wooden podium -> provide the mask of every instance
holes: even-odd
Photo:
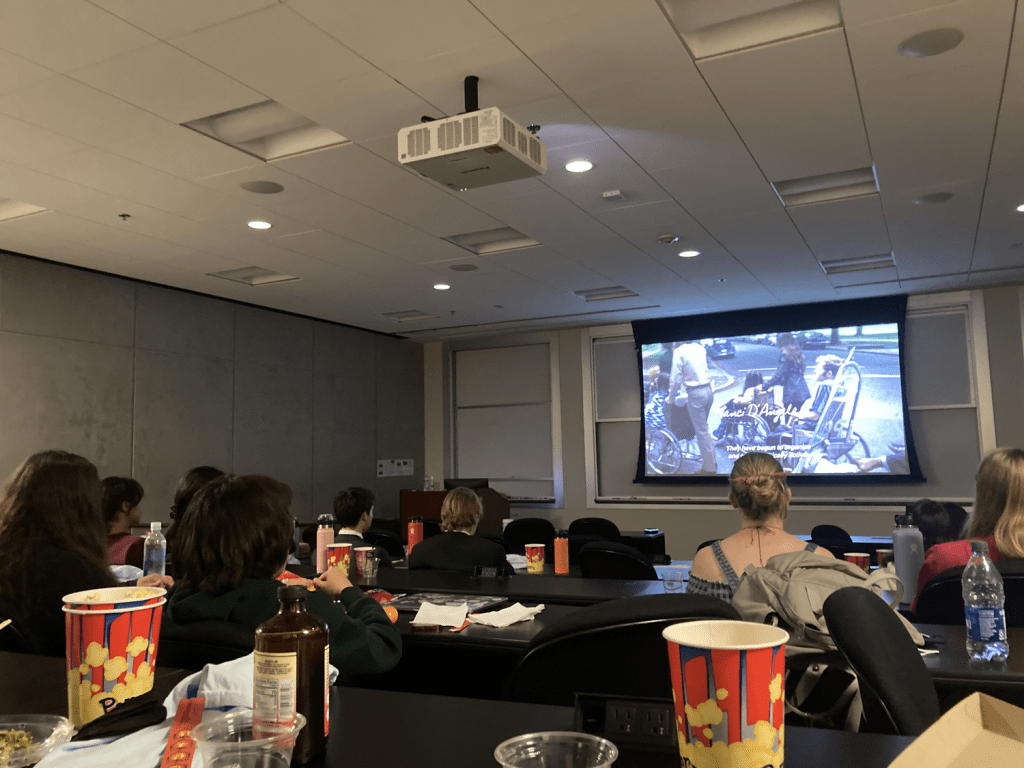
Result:
[[[448,491],[400,490],[401,540],[407,544],[408,522],[410,517],[441,520],[441,508]],[[503,530],[502,521],[510,516],[510,508],[508,500],[495,490],[488,488],[475,491],[482,501],[483,514],[477,529],[477,533],[501,536]]]

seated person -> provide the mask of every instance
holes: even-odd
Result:
[[[993,561],[1024,558],[1024,450],[1016,448],[999,448],[986,455],[979,465],[976,477],[975,501],[967,539],[937,544],[928,549],[917,583],[917,594],[931,578],[946,570],[967,564],[971,555],[970,540],[982,540],[988,542],[989,556]]]
[[[820,356],[816,359],[815,374],[815,380],[818,384],[814,397],[808,409],[796,414],[800,422],[805,422],[799,426],[808,426],[812,428],[819,421],[831,394],[839,368],[843,365],[843,359],[835,355],[830,354]]]
[[[950,502],[935,501],[930,499],[921,499],[906,507],[914,522],[922,533],[925,553],[934,545],[958,540],[963,538],[965,524],[967,520],[967,513],[960,505]]]
[[[664,430],[668,429],[665,413],[665,401],[668,395],[669,381],[669,374],[659,373],[654,383],[650,397],[644,409],[644,417],[648,431]]]
[[[478,566],[502,568],[507,576],[515,572],[506,559],[503,547],[497,542],[473,535],[483,513],[482,502],[473,490],[461,487],[450,490],[443,502],[441,512],[441,533],[421,541],[409,553],[409,568],[457,571],[473,573]]]
[[[102,507],[107,526],[108,552],[111,565],[131,565],[139,568],[143,568],[144,538],[130,534],[130,527],[141,525],[139,506],[144,493],[141,485],[132,478],[122,477],[108,477],[103,479],[103,492]]]
[[[741,512],[740,530],[729,537],[701,549],[695,554],[687,588],[687,593],[706,594],[730,602],[739,584],[739,576],[749,564],[761,566],[773,555],[805,549],[832,558],[830,551],[811,543],[807,543],[783,531],[783,522],[787,514],[791,492],[786,484],[783,468],[776,459],[767,453],[751,452],[742,456],[735,462],[730,477],[729,502]]]
[[[756,415],[765,420],[769,428],[773,429],[778,423],[778,414],[782,409],[774,407],[771,393],[762,389],[763,377],[758,371],[748,371],[745,377],[742,393],[733,397],[721,408],[722,421],[713,433],[715,438],[719,439],[736,430],[738,421],[748,415]]]
[[[65,623],[63,609],[63,596],[71,593],[120,585],[109,570],[106,524],[101,506],[103,488],[94,465],[82,457],[65,451],[52,450],[31,455],[13,473],[0,495],[0,600],[1,610],[14,620],[29,646],[30,651],[38,654],[63,657],[65,653]],[[174,582],[163,576],[151,574],[138,580],[140,586],[169,586]]]
[[[288,486],[270,477],[225,475],[202,486],[178,521],[177,558],[180,580],[170,592],[164,610],[162,630],[186,627],[191,623],[211,620],[232,623],[254,631],[257,627],[279,611],[277,576],[283,573],[295,524],[289,509],[293,492]],[[317,591],[309,594],[306,609],[329,624],[330,661],[345,674],[383,672],[395,666],[401,657],[401,637],[379,604],[352,583],[339,569],[332,568],[312,581]]]
[[[211,466],[199,466],[188,471],[177,483],[170,511],[171,522],[166,532],[168,572],[176,576],[176,565],[173,555],[178,519],[183,516],[193,496],[208,482],[226,474],[221,470]]]
[[[375,496],[371,490],[358,487],[352,487],[337,494],[334,500],[334,519],[340,527],[335,534],[333,542],[352,544],[354,561],[354,548],[370,546],[368,542],[364,541],[363,535],[372,525]],[[379,558],[379,567],[393,568],[388,552],[380,547],[374,547],[374,554]]]

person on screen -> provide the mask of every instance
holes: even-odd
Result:
[[[766,391],[777,385],[782,385],[782,404],[788,413],[796,413],[810,397],[810,392],[804,376],[806,367],[805,356],[791,333],[778,334],[777,345],[780,354],[778,366],[774,374],[761,386]]]
[[[881,468],[890,473],[897,474],[909,474],[910,470],[905,446],[897,445],[890,447],[889,453],[878,457],[850,458],[860,472],[867,472]]]
[[[178,568],[181,578],[168,593],[160,632],[180,636],[189,629],[219,623],[236,625],[252,631],[279,611],[278,576],[284,571],[295,525],[290,509],[292,489],[274,478],[260,475],[224,475],[201,486],[178,521]],[[307,596],[307,610],[329,624],[330,661],[345,674],[385,672],[398,664],[402,649],[401,636],[378,602],[350,582],[346,574],[336,568],[330,568],[311,582],[316,590]]]
[[[842,366],[843,360],[838,355],[820,355],[816,360],[815,371],[815,380],[818,384],[808,412],[800,415],[801,420],[815,424],[819,421],[831,394],[839,368]]]
[[[928,549],[917,583],[917,595],[931,578],[946,570],[967,564],[971,555],[970,540],[985,540],[989,547],[989,556],[993,561],[1024,558],[1024,450],[1017,448],[999,448],[987,454],[980,463],[976,477],[975,501],[967,539],[938,544]]]
[[[372,526],[375,497],[371,490],[359,487],[352,487],[337,494],[333,503],[335,521],[340,527],[335,534],[334,543],[350,543],[353,548],[370,546],[363,536]],[[393,566],[387,551],[381,547],[374,547],[374,553],[378,558],[380,568],[389,568]]]
[[[476,493],[470,489],[459,487],[451,490],[444,499],[441,510],[441,534],[427,538],[420,542],[409,552],[409,569],[422,569],[456,571],[474,573],[477,567],[496,567],[506,575],[513,575],[514,570],[507,560],[504,549],[499,543],[474,535],[483,512],[482,503]]]
[[[769,404],[769,395],[761,389],[763,378],[760,372],[754,371],[748,371],[745,377],[742,393],[731,398],[721,409],[722,419],[719,425],[713,433],[715,439],[720,439],[731,432],[735,433],[737,422],[749,413],[753,413],[765,419],[771,428],[775,418],[767,409],[759,408]],[[751,405],[756,406],[754,410],[750,410]]]
[[[669,377],[668,373],[661,373],[657,377],[654,389],[644,409],[644,416],[648,431],[652,432],[657,430],[668,429],[665,413],[665,402],[668,395]]]
[[[749,565],[763,566],[772,555],[805,549],[832,558],[831,552],[812,543],[807,543],[785,532],[783,526],[791,496],[781,464],[771,455],[761,452],[749,452],[735,462],[730,477],[729,501],[741,514],[739,531],[698,551],[694,558],[687,587],[687,593],[710,595],[730,603],[739,583],[739,575]]]
[[[710,433],[708,418],[712,405],[714,396],[707,361],[707,353],[703,345],[695,341],[679,343],[674,350],[673,357],[669,400],[675,408],[686,408],[693,426],[701,455],[702,467],[698,474],[717,474],[717,459],[714,440]]]

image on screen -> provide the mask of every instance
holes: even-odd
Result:
[[[685,340],[642,345],[640,354],[644,404],[642,454],[643,478],[652,480],[729,474],[736,459],[751,450],[772,453],[791,476],[874,476],[880,481],[910,476],[897,323],[879,324]]]

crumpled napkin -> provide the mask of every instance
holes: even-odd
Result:
[[[440,605],[427,602],[422,602],[415,616],[411,621],[411,625],[462,627],[465,622],[468,611],[467,602],[459,605]]]
[[[538,614],[545,609],[543,604],[533,607],[526,607],[519,603],[501,610],[483,613],[472,614],[468,617],[470,622],[496,627],[506,627],[512,624],[534,618]]]

